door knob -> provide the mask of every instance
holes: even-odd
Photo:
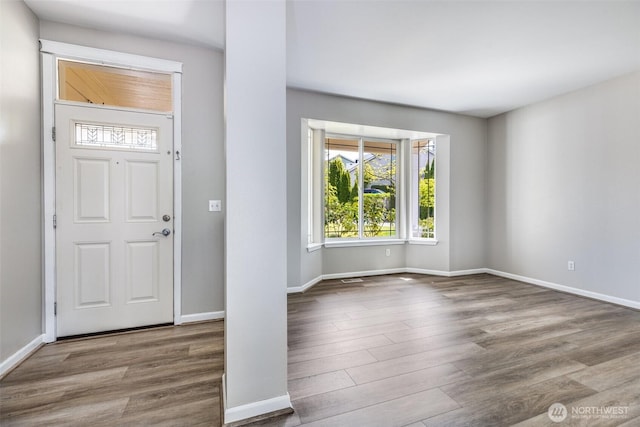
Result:
[[[159,232],[155,232],[151,235],[155,236],[158,235],[169,236],[171,234],[171,230],[167,228],[166,228]]]

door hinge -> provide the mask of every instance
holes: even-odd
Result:
[[[55,213],[53,216],[53,227],[54,229],[57,228],[57,216]]]
[[[52,127],[52,133],[51,131],[52,139],[55,143],[56,139],[56,127]]]
[[[57,302],[54,302],[54,315],[57,315]]]

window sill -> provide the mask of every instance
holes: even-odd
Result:
[[[311,253],[319,250],[324,246],[322,243],[312,243],[307,246],[307,252]]]
[[[374,246],[387,245],[401,245],[406,243],[406,240],[402,239],[380,239],[378,240],[353,240],[335,241],[325,242],[324,245],[326,248],[347,247]]]
[[[413,245],[415,245],[436,246],[438,244],[438,240],[434,239],[410,239],[412,240],[408,240],[408,244]]]
[[[429,246],[435,246],[438,244],[438,240],[434,239],[411,239],[407,240],[403,239],[380,239],[378,240],[354,240],[330,241],[323,243],[312,243],[307,246],[307,252],[310,253],[317,251],[323,248],[332,248],[353,247],[372,246],[399,245],[405,244]]]

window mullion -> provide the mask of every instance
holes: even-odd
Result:
[[[311,171],[314,171],[312,179],[312,195],[320,195],[312,197],[312,229],[313,243],[324,242],[325,238],[324,227],[324,217],[325,213],[324,204],[325,197],[324,190],[324,170],[325,164],[323,155],[325,147],[324,142],[325,141],[324,130],[313,130],[313,134],[311,148],[312,160]]]
[[[410,215],[411,207],[409,202],[410,200],[410,172],[411,168],[409,162],[411,150],[410,148],[411,141],[408,139],[401,139],[397,146],[397,164],[399,165],[396,169],[396,178],[398,181],[398,187],[395,192],[398,196],[398,202],[396,208],[396,238],[408,239],[407,226],[410,222]]]
[[[364,153],[364,143],[363,138],[359,138],[358,168],[358,218],[359,232],[358,236],[361,240],[364,236],[364,221],[363,217],[364,211],[364,163],[363,157]]]

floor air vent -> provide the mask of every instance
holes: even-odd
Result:
[[[363,282],[363,279],[359,278],[351,278],[349,279],[342,279],[341,281],[346,284],[349,283],[356,283]]]

